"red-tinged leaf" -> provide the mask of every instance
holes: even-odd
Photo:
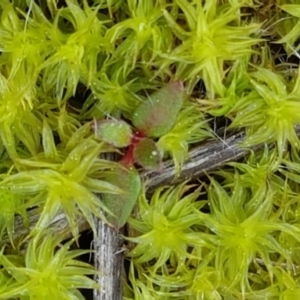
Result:
[[[95,133],[96,137],[109,144],[119,148],[123,148],[128,146],[130,144],[132,136],[132,132],[130,127],[126,122],[119,120],[105,120],[97,122],[96,122],[92,124],[92,127]]]
[[[160,169],[161,165],[161,160],[162,160],[160,152],[157,147],[155,142],[151,139],[147,138],[143,138],[136,144],[134,148],[133,155],[135,162],[144,168],[148,170],[156,170]]]
[[[108,214],[107,219],[110,224],[117,228],[124,226],[131,213],[138,198],[140,192],[141,186],[141,180],[139,174],[135,168],[129,168],[122,167],[114,169],[109,173],[105,176],[105,180],[123,190],[123,194],[103,194],[102,199],[104,204],[113,214],[113,216]]]
[[[168,84],[164,87],[150,95],[147,100],[139,105],[134,112],[132,121],[135,127],[144,134],[149,137],[159,137],[165,134],[171,130],[174,125],[177,115],[181,108],[185,97],[185,92],[183,84],[181,81],[176,81]]]

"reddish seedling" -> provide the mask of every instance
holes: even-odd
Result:
[[[113,170],[106,175],[106,180],[122,189],[124,193],[120,195],[111,195],[107,194],[103,195],[102,200],[112,214],[108,216],[108,221],[114,226],[118,228],[123,226],[126,222],[132,210],[140,192],[141,181],[138,173],[133,164],[137,164],[145,169],[156,170],[161,169],[162,161],[162,156],[155,142],[152,138],[158,138],[169,132],[173,127],[177,116],[182,106],[185,96],[184,87],[182,81],[176,81],[168,84],[164,87],[150,95],[145,102],[139,104],[133,114],[132,121],[134,129],[128,124],[122,120],[111,119],[113,120],[95,121],[91,124],[97,138],[117,148],[126,148],[125,154],[119,162],[121,166]]]

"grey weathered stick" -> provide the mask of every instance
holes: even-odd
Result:
[[[101,290],[94,290],[93,296],[93,300],[122,300],[122,273],[124,262],[123,254],[120,250],[123,244],[123,240],[120,235],[120,232],[109,226],[99,219],[95,217],[94,219],[96,224],[96,233],[94,233],[94,248],[95,252],[94,261],[94,266],[102,273],[94,277],[95,281],[101,286]],[[112,154],[108,154],[103,157],[110,160],[115,160],[115,158]]]
[[[39,212],[37,209],[33,209],[28,212],[29,222],[29,228],[24,227],[22,220],[20,216],[16,216],[15,221],[14,240],[19,240],[26,235],[33,229],[39,218]],[[72,233],[68,230],[69,226],[66,218],[64,213],[60,212],[48,225],[49,228],[53,228],[56,233],[61,233],[64,239],[72,238]],[[89,225],[84,218],[80,217],[77,219],[77,223],[79,232],[85,231],[91,227]],[[9,237],[5,233],[2,242],[9,242]]]
[[[163,170],[159,173],[153,172],[144,172],[142,175],[147,181],[148,190],[153,190],[159,186],[167,184],[174,184],[189,178],[197,178],[209,171],[221,166],[224,162],[231,161],[235,161],[246,155],[249,151],[238,146],[243,139],[243,133],[239,133],[220,141],[210,141],[202,145],[200,145],[192,149],[189,154],[190,158],[183,165],[181,173],[179,177],[175,178],[175,169],[172,161],[165,161]],[[48,225],[53,228],[58,232],[62,232],[67,226],[67,222],[63,213],[61,213]],[[15,232],[14,239],[17,239],[27,234],[28,232],[23,225],[20,216],[17,216],[15,223]],[[29,210],[29,220],[30,228],[33,228],[37,221],[39,216],[36,209]],[[79,217],[77,221],[79,227],[79,231],[81,232],[87,229],[88,225],[83,218]],[[72,233],[66,233],[65,238],[69,238]],[[8,237],[4,235],[4,241],[9,241]],[[255,147],[256,149],[263,147],[260,145]]]
[[[262,145],[258,145],[250,149],[242,148],[239,146],[244,139],[244,133],[240,132],[223,140],[217,141],[211,141],[197,147],[196,147],[189,152],[189,159],[184,164],[181,170],[180,175],[176,177],[176,173],[174,165],[171,161],[167,161],[164,166],[162,173],[145,172],[143,175],[147,183],[147,191],[150,193],[160,186],[170,184],[175,184],[185,180],[198,178],[202,176],[206,173],[219,167],[226,162],[231,161],[236,161],[245,156],[252,150],[256,151],[264,146]]]
[[[93,300],[122,300],[122,275],[124,259],[122,251],[120,251],[123,241],[120,235],[117,231],[98,219],[96,222],[97,233],[94,237],[94,251],[95,249],[94,263],[95,267],[101,272],[100,276],[95,276],[95,280],[99,283],[102,288],[99,290],[94,290]]]

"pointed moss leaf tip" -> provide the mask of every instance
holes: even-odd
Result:
[[[160,169],[162,160],[160,151],[158,149],[155,142],[152,140],[148,138],[143,138],[135,145],[133,153],[134,159],[135,162],[144,168],[148,170],[158,170]]]
[[[140,192],[141,186],[141,180],[139,175],[136,169],[132,167],[128,168],[123,167],[121,168],[116,168],[106,175],[106,180],[111,183],[123,190],[123,194],[105,194],[101,197],[103,202],[113,215],[108,215],[107,218],[108,222],[116,228],[120,228],[124,226],[131,213],[138,198]]]
[[[132,133],[130,126],[125,122],[120,120],[103,120],[101,121],[97,121],[92,124],[92,127],[95,133],[96,137],[107,143],[116,147],[121,148],[127,147],[131,143]]]
[[[184,87],[182,81],[176,81],[168,84],[164,87],[150,95],[147,100],[139,105],[134,112],[132,121],[135,127],[149,137],[160,137],[170,131],[175,123],[176,117],[182,106],[185,96],[185,92]]]

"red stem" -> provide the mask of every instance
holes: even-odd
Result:
[[[131,144],[130,145],[126,151],[124,155],[120,161],[120,163],[124,166],[128,168],[132,167],[134,164],[134,159],[133,155],[134,149],[136,145],[142,138],[146,137],[146,136],[143,132],[137,131],[133,136],[131,140]]]

